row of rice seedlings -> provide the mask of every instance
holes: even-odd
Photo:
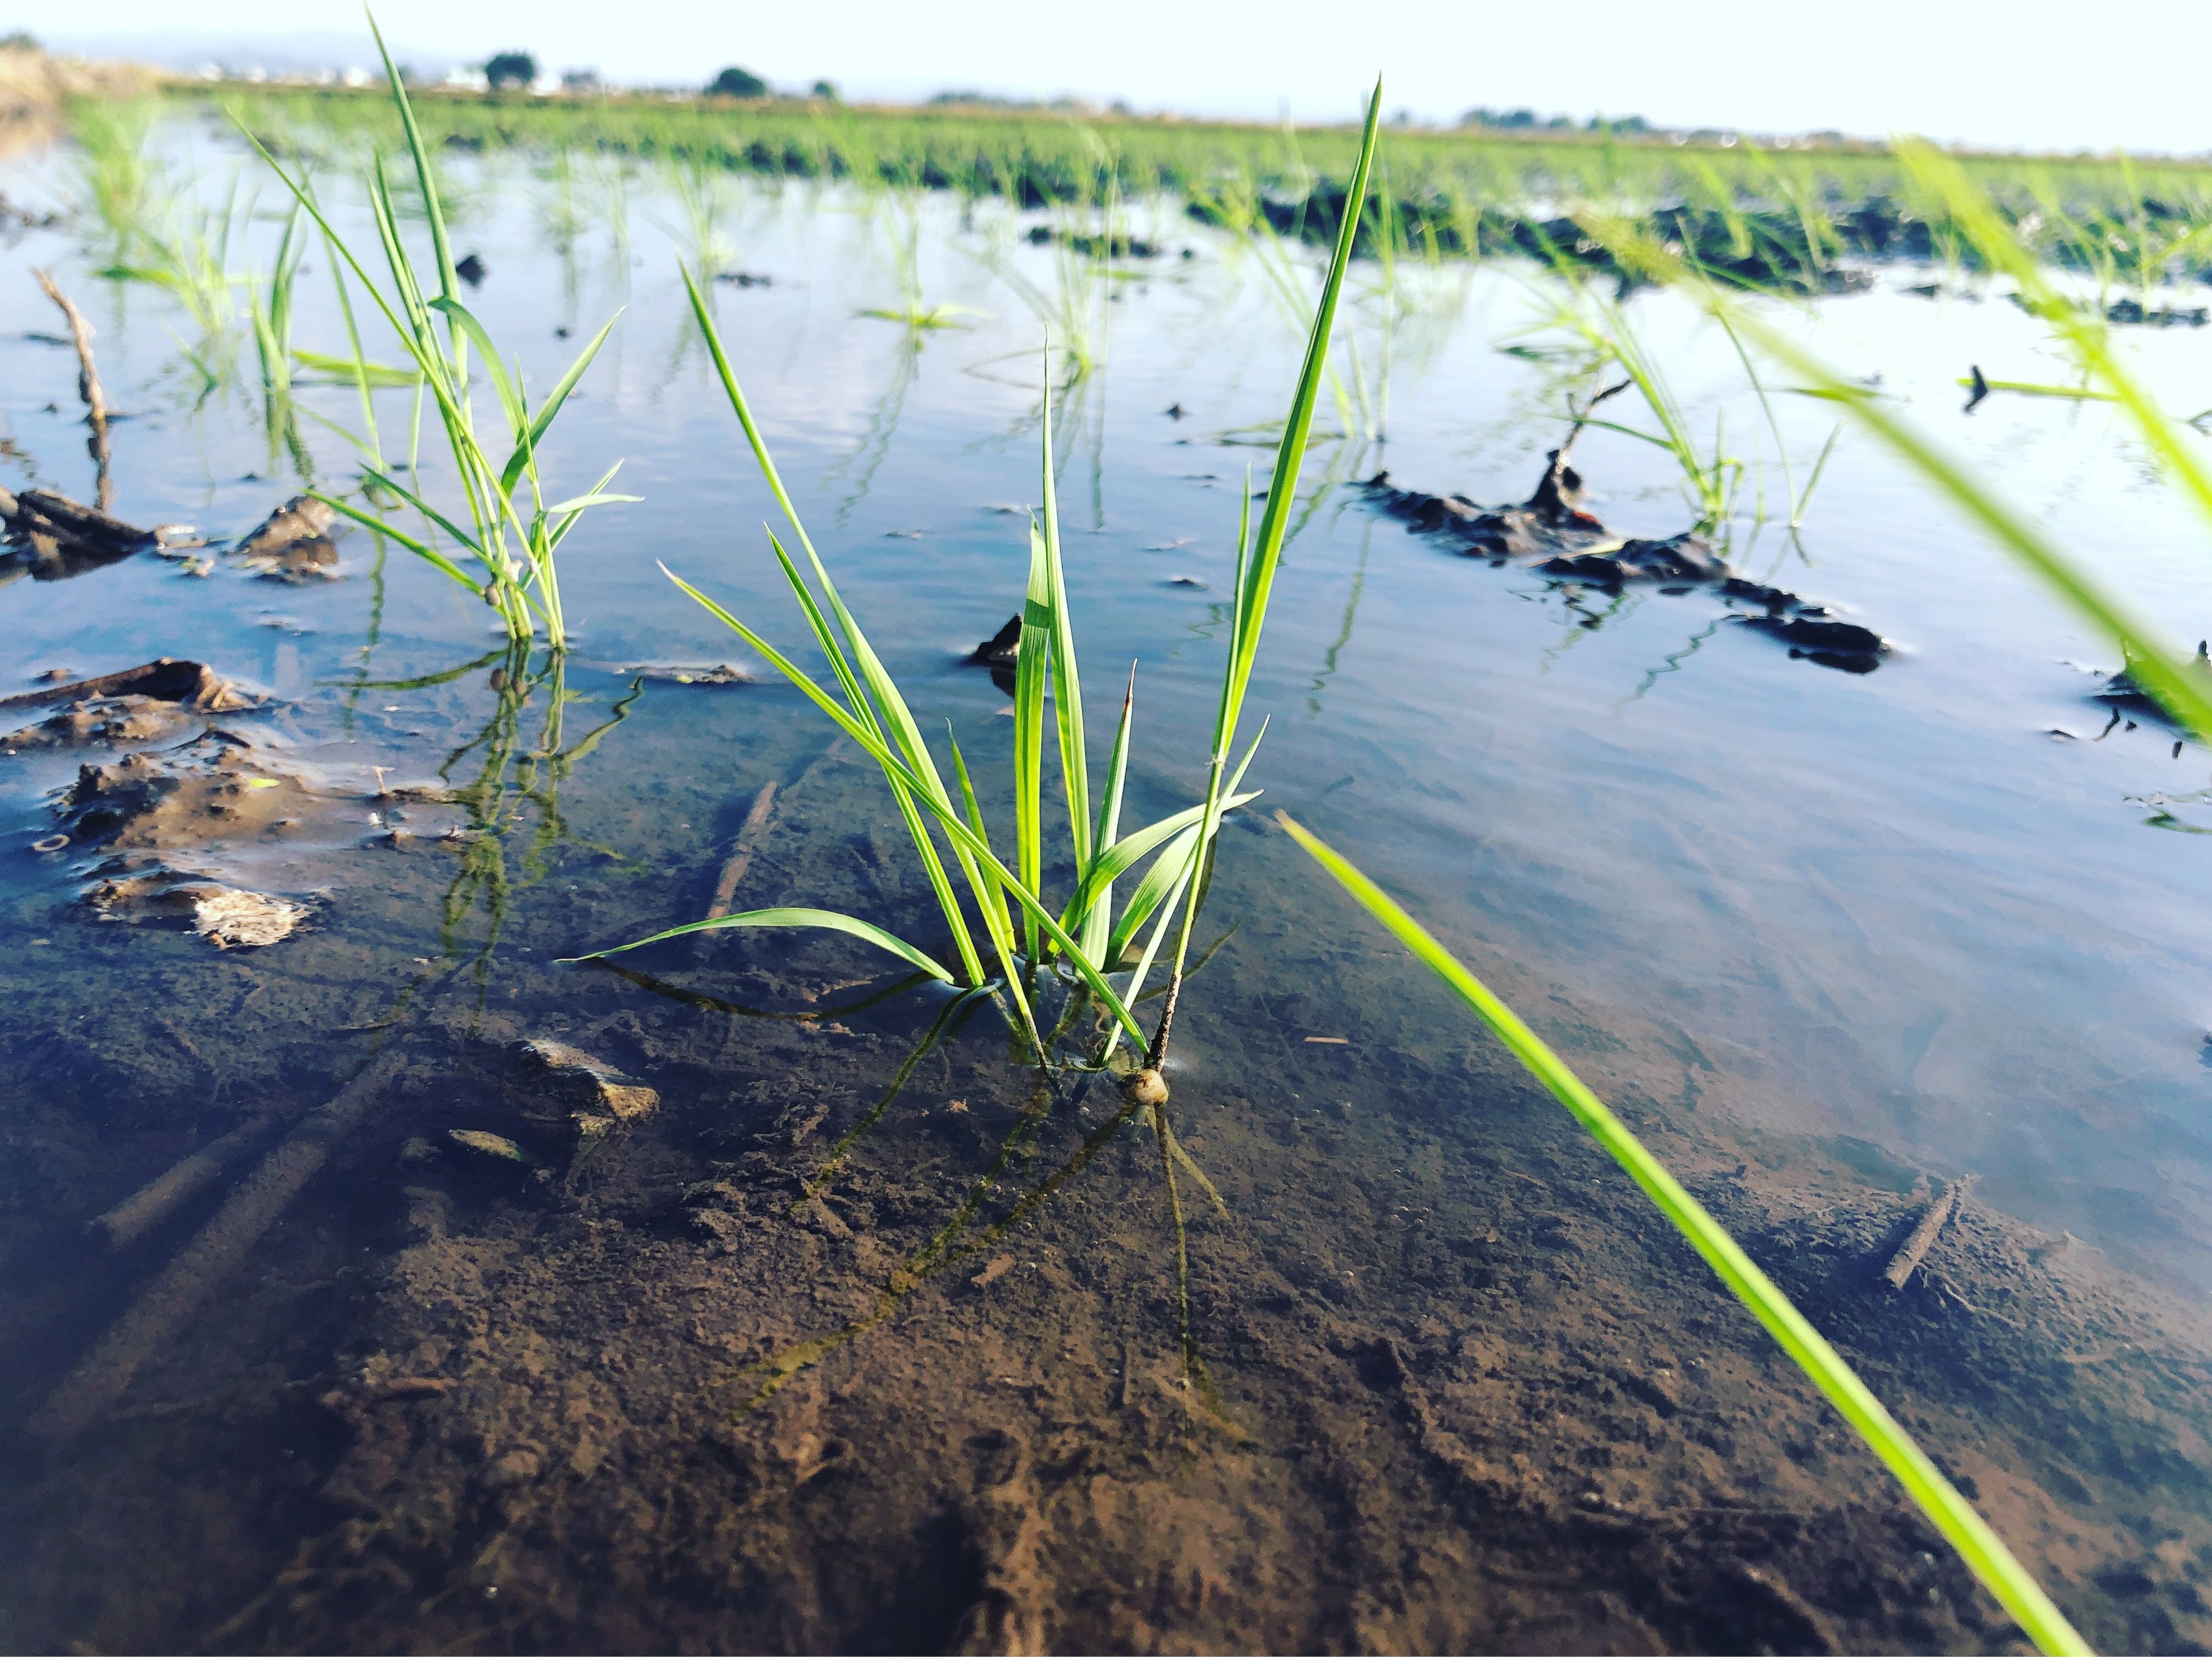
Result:
[[[1047,337],[1058,346],[1070,380],[1079,380],[1104,365],[1111,284],[1124,273],[1115,262],[1127,253],[1133,239],[1120,183],[1118,164],[1108,143],[1085,130],[1095,168],[1073,200],[1056,200],[1048,204],[1050,256],[1054,280],[1049,290],[1032,280],[1019,266],[1012,243],[1019,226],[1011,215],[1000,218],[993,240],[970,252],[1016,295],[1045,328]]]
[[[557,549],[588,509],[636,497],[609,494],[619,462],[583,495],[548,502],[538,454],[549,428],[615,325],[611,318],[533,410],[526,393],[520,364],[506,365],[483,325],[456,295],[453,254],[427,144],[403,83],[385,53],[392,98],[404,134],[431,247],[434,282],[425,280],[404,244],[397,197],[379,155],[369,173],[369,201],[384,258],[388,287],[379,283],[322,212],[302,171],[289,170],[248,130],[246,137],[388,323],[434,404],[462,490],[466,525],[438,508],[392,472],[372,464],[362,474],[370,485],[413,508],[426,525],[420,536],[337,495],[316,495],[337,511],[404,546],[497,611],[511,639],[533,638],[540,624],[556,651],[569,642],[556,568]],[[507,453],[496,460],[478,428],[470,356],[474,349],[507,427]],[[433,542],[441,531],[476,566],[472,574]],[[356,367],[366,401],[369,374],[356,341]]]
[[[1280,811],[1276,820],[1350,895],[1446,985],[1626,1173],[1882,1461],[1910,1496],[2043,1653],[2087,1654],[2091,1648],[1999,1538],[1838,1353],[1726,1231],[1538,1035],[1422,926],[1349,860]]]
[[[737,267],[741,252],[728,228],[738,207],[734,176],[726,169],[714,166],[696,152],[687,151],[663,157],[657,173],[664,189],[677,204],[680,220],[674,226],[661,222],[659,226],[683,251],[687,263],[708,282]]]
[[[1302,130],[1298,161],[1291,162],[1279,130],[1261,125],[962,109],[882,110],[792,103],[713,106],[619,96],[572,104],[429,93],[420,100],[426,120],[471,146],[566,147],[644,158],[685,149],[733,168],[807,177],[862,179],[868,172],[977,196],[1004,193],[1025,206],[1081,198],[1094,167],[1091,136],[1106,137],[1121,190],[1132,198],[1161,190],[1200,196],[1219,177],[1249,172],[1291,197],[1304,193],[1298,170],[1341,184],[1358,155],[1358,133],[1345,128]],[[1512,133],[1470,130],[1387,133],[1382,155],[1402,204],[1419,207],[1458,251],[1475,252],[1501,222],[1545,200],[1597,200],[1622,211],[1649,212],[1674,203],[1713,215],[1723,201],[1772,233],[1791,262],[1818,264],[1866,212],[1907,242],[1925,235],[1896,212],[1907,180],[1895,154],[1876,145],[1779,149],[1731,139],[1679,144],[1606,133]],[[2114,162],[2100,159],[2034,160],[1990,155],[1960,161],[2014,215],[2035,210],[2026,181],[2040,179],[2080,215],[2124,211],[2132,200],[2159,203],[2174,221],[2212,225],[2212,170],[2198,161],[2139,161],[2133,183]],[[335,126],[381,119],[372,94],[267,88],[247,94],[264,104],[301,109]],[[1469,217],[1468,208],[1502,215],[1487,227]]]

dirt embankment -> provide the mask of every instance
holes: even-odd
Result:
[[[82,97],[131,97],[153,91],[170,77],[149,65],[122,61],[97,61],[53,56],[34,47],[0,45],[0,155],[49,134],[69,99]]]

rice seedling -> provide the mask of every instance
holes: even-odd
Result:
[[[126,262],[141,226],[145,222],[157,187],[157,169],[145,153],[156,104],[151,100],[85,97],[70,100],[66,110],[69,130],[77,149],[76,183],[79,204],[94,216],[107,233],[109,262],[119,264]]]
[[[1562,331],[1577,342],[1602,373],[1608,364],[1627,377],[1658,428],[1656,432],[1584,412],[1576,422],[1658,446],[1674,459],[1681,474],[1685,494],[1694,513],[1693,531],[1711,535],[1729,522],[1747,468],[1745,461],[1727,452],[1724,426],[1717,421],[1710,449],[1697,437],[1663,368],[1630,321],[1621,302],[1603,295],[1576,268],[1563,263],[1556,267],[1560,282],[1554,288],[1537,290],[1543,315],[1532,331]]]
[[[1239,536],[1230,643],[1203,800],[1139,828],[1124,828],[1122,814],[1134,712],[1134,675],[1125,695],[1102,786],[1094,773],[1061,550],[1048,403],[1041,438],[1041,510],[1031,525],[1030,574],[1017,659],[1012,738],[1014,810],[1012,845],[993,836],[966,757],[954,740],[948,752],[957,796],[909,706],[836,588],[770,458],[694,274],[685,273],[695,314],[749,446],[795,537],[806,574],[773,531],[769,543],[832,675],[834,690],[700,589],[672,573],[670,579],[736,633],[878,763],[950,938],[952,963],[861,917],[792,907],[709,919],[665,930],[622,949],[720,928],[805,926],[845,932],[941,980],[991,993],[1029,1055],[1049,1077],[1057,1061],[1094,1071],[1112,1065],[1126,1037],[1142,1067],[1130,1083],[1170,1144],[1160,1065],[1166,1054],[1204,878],[1224,816],[1253,797],[1238,790],[1259,738],[1239,750],[1243,701],[1285,536],[1357,227],[1347,220],[1310,325],[1305,355],[1256,536],[1247,497]],[[1054,1041],[1075,1026],[1062,1017],[1048,1040],[1036,1014],[1041,984],[1091,1001],[1105,1016],[1100,1041],[1071,1059],[1055,1053]],[[1048,698],[1074,878],[1072,894],[1048,891],[1045,853]],[[1178,900],[1185,903],[1170,956],[1161,1019],[1149,1037],[1133,1012],[1175,920]],[[1364,191],[1380,116],[1378,87],[1354,184]],[[949,873],[939,835],[967,889],[964,901]],[[1117,905],[1116,883],[1152,862]]]
[[[2172,651],[2124,600],[2107,592],[2083,562],[2069,555],[2027,514],[2010,505],[1895,408],[1827,365],[1748,307],[1741,296],[1721,288],[1650,240],[1624,232],[1615,246],[1651,279],[1679,286],[1816,395],[1832,400],[2040,580],[2059,600],[2119,648],[2131,678],[2183,727],[2212,741],[2212,683],[2189,659]],[[2114,352],[2105,320],[2070,303],[1966,172],[1930,148],[1911,143],[1901,150],[1925,192],[1943,202],[1964,242],[1992,270],[2013,279],[2027,307],[2046,322],[2095,392],[2113,401],[2136,427],[2154,458],[2212,526],[2212,469],[2181,432],[2188,425],[2162,410]]]
[[[142,282],[166,292],[190,317],[198,335],[198,355],[209,361],[218,379],[228,378],[230,331],[236,318],[234,291],[242,281],[233,269],[233,257],[254,208],[251,197],[241,199],[243,179],[235,175],[219,202],[209,203],[194,199],[190,184],[179,188],[164,180],[158,218],[151,206],[131,227],[122,258],[97,273],[112,280]]]
[[[2047,1654],[2087,1653],[2090,1648],[1996,1535],[1841,1357],[1724,1229],[1539,1036],[1423,926],[1348,860],[1285,814],[1278,811],[1276,820],[1351,896],[1445,984],[1618,1163],[1866,1442],[1919,1508],[2039,1648]]]
[[[431,246],[434,281],[426,282],[404,243],[396,195],[380,155],[369,173],[369,199],[387,272],[387,293],[321,211],[302,172],[289,171],[242,124],[240,129],[388,322],[433,401],[462,488],[467,526],[440,510],[389,470],[372,465],[366,480],[415,509],[427,525],[420,536],[341,497],[317,495],[334,509],[407,548],[497,611],[512,639],[533,638],[541,622],[552,648],[565,649],[569,639],[555,565],[560,545],[591,507],[637,498],[608,493],[619,462],[584,495],[548,503],[538,452],[552,422],[614,327],[611,318],[532,409],[519,365],[505,365],[486,329],[456,295],[454,258],[425,140],[380,33],[392,98],[404,131]],[[474,348],[508,428],[503,459],[485,446],[473,404],[470,351]],[[425,537],[442,531],[475,564],[473,574]],[[356,372],[366,400],[368,374],[356,343]]]
[[[684,249],[687,263],[708,282],[736,267],[740,253],[726,228],[737,206],[732,175],[693,150],[665,156],[659,172],[661,182],[678,206],[681,222],[674,228],[664,223],[659,228]]]

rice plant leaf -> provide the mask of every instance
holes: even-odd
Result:
[[[580,354],[545,397],[536,415],[521,434],[501,475],[501,489],[513,491],[530,457],[563,404],[609,337],[622,313],[619,309]]]
[[[543,510],[549,516],[579,514],[586,509],[594,506],[612,503],[635,503],[641,501],[642,497],[611,493],[595,492],[545,507]]]
[[[453,261],[446,222],[426,145],[415,117],[403,77],[393,61],[372,13],[368,19],[386,73],[386,82],[401,119],[403,130],[415,167],[426,217],[432,238],[434,257],[439,273],[441,297],[453,298]]]
[[[1094,856],[1112,847],[1119,836],[1120,818],[1125,790],[1133,706],[1135,666],[1133,663],[1109,760],[1107,788],[1101,803],[1094,841]],[[1113,958],[1103,953],[1111,925],[1113,894],[1110,881],[1099,888],[1077,928],[1086,952],[1102,963]]]
[[[949,812],[951,803],[905,703],[854,621],[840,607],[844,633],[860,667],[893,718],[902,721],[902,744],[913,768],[924,793]],[[888,774],[895,800],[973,984],[981,982],[985,974],[964,913],[944,870],[937,848],[900,779]],[[863,695],[816,601],[779,539],[770,531],[769,542],[824,651],[838,671],[854,712],[880,740],[882,729],[868,698]],[[981,898],[975,871],[962,858],[962,868]]]
[[[1730,1236],[1553,1052],[1498,998],[1364,873],[1284,812],[1275,819],[1352,897],[1451,989],[1622,1168],[1856,1431],[2041,1650],[2051,1654],[2087,1653],[2091,1649],[1999,1539],[1839,1356]]]
[[[428,307],[442,313],[457,325],[483,356],[485,369],[492,381],[513,433],[518,440],[518,449],[526,451],[532,427],[517,384],[501,361],[496,347],[481,322],[458,299],[443,295],[427,300]]]
[[[369,385],[383,387],[412,387],[422,379],[421,371],[329,355],[295,348],[291,351],[291,356],[301,367],[349,383],[364,379]]]
[[[1030,561],[1016,663],[1013,713],[1013,746],[1017,867],[1025,888],[1033,895],[1042,895],[1042,772],[1044,706],[1052,658],[1051,587],[1046,539],[1033,522],[1030,528]],[[1027,953],[1035,959],[1038,940],[1033,922],[1024,921]]]
[[[1122,952],[1170,890],[1177,889],[1190,873],[1194,849],[1204,825],[1194,822],[1176,835],[1150,868],[1130,896],[1097,958],[1109,968],[1120,961]]]
[[[428,504],[422,497],[400,483],[395,476],[377,467],[363,467],[362,475],[369,481],[398,496],[481,558],[483,550],[477,539]]]
[[[1080,869],[1091,861],[1092,829],[1083,705],[1062,557],[1051,436],[1050,391],[1048,373],[1042,407],[1041,509],[1042,550],[1046,577],[1054,704],[1075,865]]]
[[[1095,901],[1099,891],[1162,844],[1188,828],[1202,826],[1209,814],[1209,803],[1202,802],[1157,821],[1118,841],[1115,846],[1099,855],[1063,915],[1063,924],[1074,926]],[[1259,791],[1230,795],[1219,803],[1220,816],[1259,797]]]
[[[862,939],[945,982],[956,982],[951,974],[924,952],[874,924],[841,913],[807,907],[775,907],[727,915],[676,926],[629,944],[564,959],[571,962],[600,958],[678,937],[726,928],[817,928],[836,931]]]
[[[948,722],[947,738],[951,752],[967,820],[976,838],[988,843],[989,835],[963,755]],[[1004,907],[1004,895],[994,882],[993,895],[982,903],[987,928],[1004,954],[1011,951],[1012,920]]]
[[[661,566],[670,580],[742,638],[875,759],[889,778],[908,791],[915,801],[939,820],[950,839],[972,859],[980,871],[999,882],[1070,961],[1073,968],[1127,1032],[1140,1042],[1146,1038],[1125,1000],[1082,954],[1077,943],[948,802],[938,798],[890,747],[878,730],[843,707],[793,661],[708,596]]]
[[[380,518],[363,512],[340,499],[311,490],[311,497],[320,501],[373,531],[391,537],[474,593],[481,594],[483,586],[438,550]]]

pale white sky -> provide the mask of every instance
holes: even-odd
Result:
[[[724,64],[740,64],[780,85],[834,78],[851,97],[914,97],[953,86],[1029,94],[1070,94],[1197,113],[1330,119],[1352,111],[1376,72],[1385,76],[1389,105],[1446,119],[1477,103],[1785,132],[1832,128],[1868,136],[1898,130],[2002,146],[2212,153],[2212,104],[2200,91],[2212,51],[2212,0],[2149,0],[2106,9],[2064,0],[1585,0],[1571,6],[1532,0],[1118,0],[1104,6],[1018,0],[856,0],[710,4],[685,0],[379,0],[378,18],[400,52],[474,61],[507,46],[531,50],[547,70],[592,66],[618,82],[702,82]],[[106,0],[64,25],[48,0],[0,0],[0,28],[22,25],[81,47],[121,50],[159,36],[173,52],[184,30],[227,40],[359,29],[360,9],[348,0],[195,0],[188,14],[173,0]]]

